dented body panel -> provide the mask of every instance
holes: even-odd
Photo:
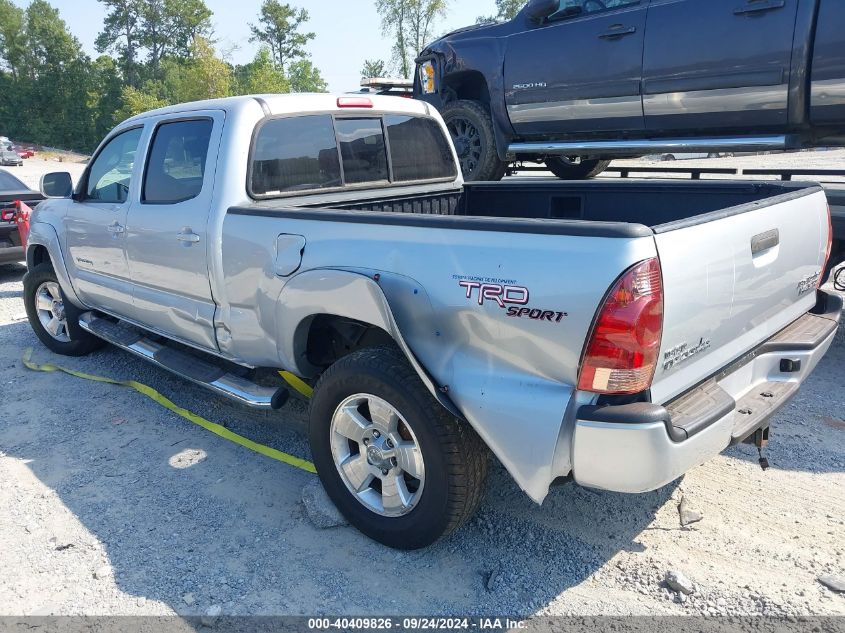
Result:
[[[67,299],[79,307],[109,315],[242,366],[284,369],[314,379],[324,368],[307,355],[314,323],[327,316],[366,325],[388,337],[403,351],[423,383],[445,409],[472,426],[528,496],[541,503],[554,479],[571,476],[588,486],[633,492],[655,488],[726,447],[740,424],[736,404],[763,383],[800,383],[825,352],[839,313],[814,291],[824,263],[827,236],[825,195],[813,185],[720,183],[505,183],[464,186],[459,174],[426,182],[386,183],[251,197],[247,188],[255,128],[269,119],[320,114],[353,120],[397,114],[427,118],[449,139],[441,117],[424,103],[376,96],[365,112],[343,110],[332,95],[275,96],[269,95],[180,105],[142,115],[120,125],[104,144],[123,131],[143,127],[138,157],[148,152],[157,125],[202,116],[212,121],[219,148],[208,152],[201,197],[172,206],[182,228],[149,243],[176,279],[133,278],[133,251],[123,243],[141,230],[131,223],[142,203],[141,185],[132,180],[126,202],[128,225],[105,242],[98,259],[118,258],[127,278],[76,260],[67,247],[68,222],[96,222],[102,211],[72,199],[51,199],[39,205],[33,219],[27,258],[30,267],[50,259]],[[657,257],[662,262],[665,310],[660,360],[652,389],[636,395],[636,409],[577,389],[582,354],[608,290],[632,266]],[[707,431],[695,434],[678,402],[726,367],[768,344],[768,354],[734,368],[706,390],[720,405]],[[179,275],[195,276],[203,268],[208,299],[180,292]],[[804,369],[780,373],[780,350],[792,350]],[[812,328],[789,327],[814,310],[822,315]],[[624,454],[629,439],[643,451],[617,463],[612,453]],[[193,258],[183,271],[178,264],[182,256]],[[131,178],[142,177],[139,158]]]

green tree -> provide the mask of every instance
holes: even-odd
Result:
[[[209,39],[212,29],[210,20],[212,13],[202,0],[146,0],[142,16],[142,24],[139,41],[148,52],[149,75],[156,80],[160,78],[161,61],[166,57],[174,57],[187,60],[192,54],[192,45],[198,37]]]
[[[231,95],[233,86],[232,67],[216,56],[214,49],[210,42],[198,36],[190,49],[191,59],[183,60],[172,58],[165,58],[161,63],[162,77],[161,81],[149,81],[144,86],[144,91],[155,96],[169,104],[225,97]]]
[[[236,94],[255,94],[276,93],[281,94],[291,92],[290,82],[281,71],[276,68],[269,50],[266,46],[262,46],[251,63],[236,68],[234,73],[235,77],[235,88]]]
[[[381,16],[383,29],[394,40],[393,53],[393,60],[400,74],[406,79],[410,77],[414,65],[414,61],[432,37],[434,26],[439,19],[445,16],[448,9],[448,0],[376,0],[376,9]]]
[[[10,0],[0,0],[0,69],[6,70],[11,73],[12,79],[18,79],[26,52],[26,48],[23,35],[24,17],[24,10],[13,5]]]
[[[386,76],[386,65],[384,61],[380,60],[365,60],[361,73],[361,77],[364,79],[381,78]]]
[[[309,59],[299,59],[291,64],[287,75],[290,82],[291,90],[298,93],[307,92],[327,92],[328,86],[322,77],[320,71],[312,63]]]
[[[518,14],[527,3],[527,0],[495,0],[497,11],[496,16],[480,17],[477,20],[478,23],[485,23],[512,20]]]
[[[57,10],[44,0],[33,0],[25,11],[23,29],[26,47],[25,73],[28,80],[17,87],[21,101],[21,116],[26,118],[19,127],[27,138],[39,142],[74,149],[89,149],[95,134],[93,122],[88,109],[87,95],[91,77],[90,60],[83,52],[79,41],[69,33]]]
[[[166,101],[152,94],[140,90],[130,86],[125,86],[122,91],[121,98],[122,105],[114,114],[114,122],[120,122],[138,114],[169,105]]]
[[[197,38],[202,37],[210,42],[213,30],[211,22],[212,13],[203,0],[164,0],[165,12],[169,25],[170,48],[169,53],[177,57],[188,58],[192,53],[191,47]]]
[[[91,63],[89,74],[89,85],[87,89],[87,105],[93,126],[92,132],[93,137],[89,147],[93,147],[109,132],[116,122],[114,118],[114,111],[122,105],[123,82],[116,61],[110,56],[102,55]]]
[[[250,42],[259,41],[269,46],[273,58],[279,69],[284,71],[286,64],[293,62],[306,56],[305,47],[309,41],[315,38],[315,32],[299,32],[300,27],[309,20],[308,12],[304,9],[292,7],[288,4],[283,4],[276,0],[263,0],[257,24],[250,24],[251,35]]]
[[[144,0],[97,0],[106,6],[107,12],[103,24],[103,29],[99,34],[95,43],[98,52],[114,51],[118,54],[122,66],[124,79],[129,85],[137,87],[140,81],[137,65],[138,51],[141,46],[141,35],[145,5]]]

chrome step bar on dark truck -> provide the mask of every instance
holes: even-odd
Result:
[[[545,141],[516,142],[509,145],[508,154],[555,155],[574,156],[583,155],[610,156],[625,156],[670,153],[719,152],[726,151],[751,152],[781,150],[788,148],[788,137],[784,135],[769,136],[663,139],[632,139],[628,140],[555,142]]]
[[[280,409],[288,399],[289,393],[285,387],[278,388],[261,386],[187,353],[151,340],[144,331],[123,322],[118,322],[97,316],[92,312],[86,312],[79,317],[79,324],[82,329],[115,346],[130,352],[166,370],[233,400],[254,408]]]

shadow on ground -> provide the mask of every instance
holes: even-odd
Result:
[[[620,551],[643,551],[638,538],[672,497],[676,483],[642,496],[591,491],[572,485],[554,489],[541,508],[530,502],[500,466],[493,468],[488,493],[478,516],[456,534],[423,551],[397,552],[373,543],[348,526],[320,532],[305,518],[300,501],[301,488],[312,475],[257,455],[207,433],[131,391],[53,374],[26,373],[18,360],[26,347],[36,348],[36,358],[107,376],[141,379],[181,405],[253,439],[307,459],[308,447],[301,432],[305,407],[295,402],[278,414],[257,416],[151,367],[125,353],[109,348],[83,359],[61,359],[40,347],[25,322],[0,327],[0,343],[6,352],[0,378],[7,386],[0,429],[0,448],[9,456],[22,460],[104,546],[122,592],[168,604],[179,613],[194,614],[216,603],[232,614],[313,614],[314,609],[333,614],[463,613],[529,615],[590,576]],[[818,417],[844,410],[838,370],[843,360],[842,334],[800,397],[777,417],[770,456],[775,468],[820,472],[842,470],[840,447],[824,454],[825,436],[832,445],[845,431],[829,424],[823,432],[806,433],[807,424],[821,424]],[[757,460],[754,447],[734,447],[729,454],[740,459]],[[185,465],[175,457],[189,448],[203,457]],[[189,608],[181,598],[194,593],[197,603]]]
[[[103,375],[138,378],[196,412],[248,436],[307,458],[305,439],[286,425],[284,417],[300,418],[303,410],[284,410],[278,418],[256,422],[250,412],[224,404],[198,388],[173,379],[122,352],[108,348],[86,359],[60,359],[38,346],[26,323],[0,327],[0,342],[8,352],[0,377],[15,384],[0,426],[0,447],[8,456],[21,459],[104,546],[122,592],[166,603],[179,613],[196,613],[211,604],[223,604],[226,613],[312,613],[316,607],[327,613],[502,613],[527,615],[585,579],[621,550],[640,551],[636,538],[654,519],[654,512],[668,502],[674,486],[639,497],[592,492],[573,485],[554,489],[541,509],[517,489],[502,467],[493,468],[489,491],[478,517],[456,534],[425,550],[400,553],[373,543],[348,526],[320,532],[305,518],[300,501],[301,488],[312,475],[257,455],[207,433],[130,391],[55,374],[26,373],[18,360],[26,346],[36,347],[36,360],[53,362]],[[206,456],[192,465],[181,467],[173,457],[189,448]],[[198,604],[187,608],[181,596],[193,592]],[[362,581],[361,570],[379,570]]]

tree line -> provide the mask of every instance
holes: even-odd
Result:
[[[307,30],[308,11],[276,0],[264,0],[254,22],[250,23],[250,41],[261,45],[252,62],[235,66],[216,50],[211,11],[203,0],[98,0],[107,13],[95,43],[98,56],[94,58],[85,53],[79,40],[68,29],[57,10],[46,0],[33,0],[24,10],[8,0],[0,0],[0,134],[14,139],[89,153],[115,124],[135,114],[174,103],[244,94],[326,91],[327,85],[309,57],[308,46],[316,34]],[[374,0],[385,34],[393,43],[390,61],[366,60],[360,74],[364,79],[394,74],[410,79],[419,52],[436,36],[437,23],[446,15],[451,0]],[[513,18],[527,0],[495,0],[497,15],[479,18],[479,22]]]
[[[415,60],[423,49],[434,38],[437,24],[448,12],[450,0],[375,0],[376,9],[381,17],[383,32],[393,40],[392,56],[389,62],[378,60],[366,60],[361,73],[364,78],[383,77],[389,68],[399,76],[408,79],[415,68]],[[527,3],[527,0],[495,0],[496,14],[477,18],[478,24],[509,20],[515,17]]]
[[[250,24],[251,41],[261,44],[252,62],[241,65],[232,64],[216,51],[211,12],[203,0],[99,0],[107,12],[95,45],[99,54],[95,59],[85,53],[81,44],[47,0],[34,0],[23,10],[8,0],[0,0],[0,134],[19,140],[89,153],[116,123],[128,117],[157,107],[188,101],[254,93],[325,92],[328,86],[308,56],[307,45],[316,35],[303,29],[310,18],[306,10],[273,0],[264,0],[255,22]]]

